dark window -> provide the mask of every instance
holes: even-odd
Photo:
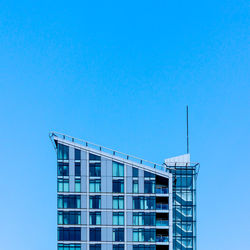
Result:
[[[151,210],[155,209],[155,203],[156,205],[155,198],[156,197],[149,197],[139,196],[137,197],[133,197],[133,209],[140,209]]]
[[[144,193],[155,193],[155,180],[144,180]]]
[[[75,149],[75,160],[81,160],[81,151],[77,149]]]
[[[155,250],[156,248],[156,246],[154,245],[145,245],[139,244],[141,245],[133,245],[133,250]]]
[[[97,195],[99,196],[90,196],[89,199],[90,205],[89,203],[90,208],[95,209],[100,209],[101,207],[101,196]]]
[[[57,149],[57,154],[58,160],[69,160],[69,147],[65,145],[61,144],[58,144]]]
[[[75,176],[81,176],[81,163],[79,162],[75,162]]]
[[[122,244],[117,244],[113,245],[113,250],[124,250],[124,245]]]
[[[92,177],[100,177],[101,175],[101,163],[90,163],[89,166],[89,175]]]
[[[101,212],[90,212],[90,217],[89,224],[92,225],[100,225],[101,223]]]
[[[122,228],[117,228],[113,229],[113,241],[117,241],[122,242],[124,241],[124,229]]]
[[[92,161],[101,161],[101,157],[93,154],[89,153],[89,160]]]
[[[58,162],[58,176],[69,176],[69,164],[67,163],[62,162]]]
[[[81,208],[81,196],[79,195],[58,195],[58,208]]]
[[[101,250],[101,244],[90,244],[90,250]]]
[[[81,241],[81,228],[77,227],[73,228],[67,228],[59,227],[58,230],[58,240],[61,241]]]
[[[132,170],[133,174],[133,177],[138,177],[138,168],[134,168],[133,166]]]
[[[113,192],[116,193],[123,193],[124,191],[124,180],[113,180]]]
[[[70,250],[68,249],[73,250],[81,250],[81,245],[79,244],[60,244],[62,243],[58,244],[58,250]]]
[[[90,241],[101,241],[101,228],[90,228]]]
[[[144,177],[149,178],[155,178],[155,174],[145,171],[144,172]]]
[[[81,223],[81,212],[73,211],[58,211],[58,224],[61,225],[75,225],[73,224],[77,225],[80,225]]]

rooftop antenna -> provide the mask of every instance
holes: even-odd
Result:
[[[188,104],[186,107],[186,115],[187,129],[187,154],[189,154],[189,136],[188,121]]]

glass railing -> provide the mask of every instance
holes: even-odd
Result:
[[[156,205],[156,209],[159,210],[169,210],[169,205],[167,204],[159,203],[157,204]]]
[[[156,226],[169,226],[169,221],[167,220],[156,220]]]
[[[169,193],[169,189],[166,187],[156,187],[156,193],[159,194],[168,194]]]
[[[164,235],[157,235],[156,238],[156,242],[169,242],[169,237]]]

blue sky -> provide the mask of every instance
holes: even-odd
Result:
[[[240,0],[222,1],[72,1],[9,1],[0,1],[0,137],[1,167],[0,182],[1,196],[0,217],[1,225],[0,234],[1,250],[45,250],[56,249],[56,156],[48,137],[49,130],[62,132],[150,160],[162,163],[165,158],[185,153],[185,105],[190,105],[190,148],[192,160],[201,163],[198,185],[198,247],[202,250],[223,250],[248,249],[250,244],[250,212],[249,185],[250,171],[249,160],[250,137],[249,30],[249,2]]]

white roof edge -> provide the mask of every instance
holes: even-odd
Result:
[[[189,164],[191,163],[190,158],[190,154],[182,154],[184,155],[180,155],[178,156],[165,159],[165,164],[169,166],[174,165],[181,165],[185,164],[183,165]]]
[[[110,159],[115,160],[122,162],[131,166],[135,166],[141,169],[150,171],[158,174],[162,176],[168,176],[170,179],[172,176],[173,175],[169,172],[168,172],[154,168],[151,167],[146,165],[137,163],[133,161],[127,160],[123,158],[98,150],[94,149],[93,148],[84,146],[75,142],[72,142],[66,139],[62,139],[56,136],[53,136],[53,139],[64,144],[88,151],[106,157]]]

